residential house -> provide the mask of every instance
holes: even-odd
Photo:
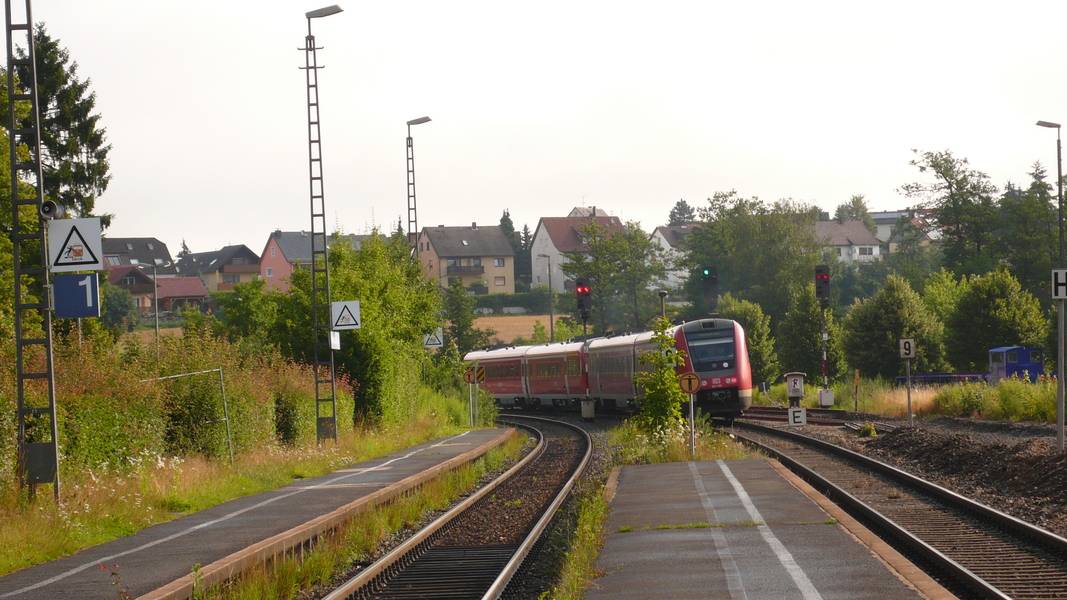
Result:
[[[882,254],[896,252],[901,237],[897,227],[902,219],[907,219],[920,234],[920,244],[926,246],[932,243],[936,234],[925,217],[926,211],[922,210],[909,209],[904,211],[887,211],[870,213],[877,227],[876,236],[882,244]]]
[[[603,216],[576,217],[542,217],[539,221],[531,243],[532,287],[547,286],[560,293],[573,288],[573,281],[563,274],[562,266],[567,260],[563,252],[582,252],[588,249],[582,238],[582,228],[591,223],[595,223],[612,233],[622,232],[624,228],[620,218],[611,216]]]
[[[306,231],[296,231],[286,232],[277,229],[271,233],[263,250],[259,265],[259,276],[265,281],[268,288],[284,292],[289,290],[289,278],[295,269],[308,267],[311,262],[311,234]],[[369,235],[350,235],[340,235],[340,239],[348,242],[353,248],[358,250]],[[331,236],[327,243],[333,242],[337,237]]]
[[[876,226],[875,236],[883,246],[888,245],[893,235],[895,227],[901,218],[909,216],[909,211],[880,211],[869,213]]]
[[[151,267],[155,267],[159,276],[174,276],[176,272],[175,263],[165,243],[156,238],[148,237],[123,238],[106,236],[101,239],[105,267],[111,267],[123,265],[139,265]]]
[[[468,227],[446,227],[442,225],[422,228],[418,240],[418,257],[426,276],[444,286],[448,286],[451,280],[459,280],[466,289],[483,294],[513,294],[515,290],[515,259],[513,247],[499,226],[481,226],[473,223]]]
[[[157,281],[157,296],[161,311],[177,312],[187,308],[202,309],[209,299],[209,292],[207,288],[199,277],[170,277],[166,278],[160,277]]]
[[[107,277],[108,283],[126,290],[132,297],[135,307],[139,314],[144,315],[152,312],[152,302],[154,287],[152,277],[144,271],[143,265],[124,264],[107,268]],[[165,279],[160,276],[159,281]]]
[[[695,228],[699,227],[700,223],[692,223],[688,224],[661,226],[656,228],[651,235],[651,241],[662,249],[668,266],[675,266],[667,271],[667,276],[663,286],[670,290],[678,290],[682,288],[687,280],[690,272],[686,269],[678,266],[685,256],[684,242],[687,237]]]
[[[232,290],[236,284],[252,281],[259,276],[259,257],[244,244],[227,246],[217,251],[186,254],[178,263],[178,272],[184,276],[195,276],[200,278],[209,292]]]
[[[816,237],[830,255],[845,263],[866,262],[877,260],[881,257],[881,247],[878,239],[866,226],[862,221],[854,220],[842,222],[834,220],[815,222],[815,229]]]

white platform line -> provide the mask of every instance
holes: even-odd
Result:
[[[750,517],[756,524],[763,538],[771,548],[798,588],[805,600],[822,600],[821,596],[806,574],[796,562],[791,554],[774,534],[761,515],[742,485],[723,460],[718,460],[717,463],[731,485],[744,506]]]
[[[467,434],[469,430],[429,446],[417,449],[372,467],[365,468],[356,473],[345,474],[312,486],[300,487],[289,492],[272,497],[250,506],[232,512],[215,519],[193,526],[164,537],[122,552],[100,558],[63,572],[40,582],[0,595],[0,599],[11,597],[46,586],[99,565],[173,540],[198,530],[207,528],[275,502],[304,492],[321,488],[335,484],[340,481],[380,469],[392,463],[409,458],[425,450],[438,447]]]
[[[747,600],[747,594],[739,571],[733,558],[732,551],[721,528],[715,526],[719,523],[716,511],[694,461],[688,464],[699,496],[710,525],[710,532],[725,575],[728,589],[731,598],[735,600]]]

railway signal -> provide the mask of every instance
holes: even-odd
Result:
[[[706,265],[700,268],[699,273],[701,280],[701,289],[705,304],[707,306],[709,313],[714,313],[717,306],[718,292],[718,277],[717,270],[714,266]]]
[[[829,307],[830,293],[830,276],[829,266],[825,264],[821,264],[815,266],[815,286],[816,296],[819,301],[821,307],[825,309]]]
[[[575,290],[579,314],[584,326],[589,320],[591,313],[591,289],[586,278],[577,278],[575,284]]]

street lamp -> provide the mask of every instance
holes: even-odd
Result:
[[[661,317],[666,319],[665,306],[665,300],[668,295],[668,290],[660,290],[658,293],[661,303]]]
[[[547,259],[548,263],[548,278],[549,300],[550,322],[550,342],[554,342],[554,291],[552,287],[552,279],[551,256],[546,254],[538,254],[537,257]]]
[[[330,437],[337,442],[336,372],[333,345],[329,340],[328,310],[330,301],[329,266],[326,232],[326,218],[321,130],[320,97],[317,71],[322,68],[317,61],[317,48],[311,26],[312,19],[328,17],[343,11],[338,5],[332,5],[304,13],[307,19],[307,34],[304,48],[300,49],[305,53],[305,65],[307,104],[309,194],[311,223],[310,251],[312,350],[316,421],[316,438],[319,443]]]
[[[418,236],[416,195],[415,184],[415,169],[413,143],[413,139],[411,135],[411,126],[430,122],[431,118],[426,116],[406,121],[407,129],[406,147],[407,151],[407,186],[408,208],[408,234],[413,253],[416,258],[419,256],[416,248]]]
[[[1058,325],[1057,346],[1057,444],[1058,450],[1062,453],[1065,448],[1064,430],[1065,400],[1065,381],[1064,377],[1065,365],[1064,349],[1065,329],[1065,304],[1063,300],[1056,300]],[[1036,126],[1055,129],[1057,133],[1057,183],[1058,205],[1058,267],[1066,267],[1064,252],[1064,222],[1062,160],[1062,151],[1060,133],[1061,125],[1057,123],[1046,121],[1037,121]]]

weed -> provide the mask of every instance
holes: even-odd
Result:
[[[874,437],[878,436],[876,426],[871,422],[866,422],[859,428],[858,434],[862,437]]]

